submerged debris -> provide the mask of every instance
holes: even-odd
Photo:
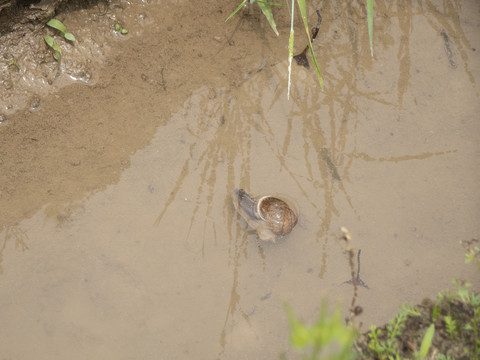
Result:
[[[339,174],[337,168],[330,157],[327,149],[323,147],[320,151],[321,157],[322,159],[325,163],[330,173],[333,178],[334,179],[338,181],[342,181]]]
[[[450,44],[449,38],[444,28],[443,30],[442,28],[441,33],[444,42],[444,46],[448,61],[451,68],[453,69],[457,68],[457,65],[454,59],[454,57]]]

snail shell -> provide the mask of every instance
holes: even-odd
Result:
[[[233,199],[234,205],[238,213],[243,217],[250,227],[257,231],[260,239],[275,242],[276,238],[289,234],[297,223],[298,220],[295,211],[291,209],[286,202],[278,198],[271,196],[263,196],[259,198],[251,197],[244,189],[235,189]]]

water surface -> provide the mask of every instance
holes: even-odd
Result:
[[[294,359],[288,344],[288,324],[283,307],[287,301],[301,318],[315,321],[322,298],[341,302],[346,316],[352,293],[349,268],[339,230],[342,225],[350,229],[354,247],[361,250],[361,275],[368,288],[360,287],[357,302],[363,309],[363,328],[386,321],[405,301],[418,302],[450,286],[452,278],[467,278],[479,289],[479,278],[474,267],[465,265],[461,240],[479,237],[479,103],[480,58],[479,5],[473,0],[443,2],[440,7],[429,2],[375,3],[374,58],[370,56],[363,6],[314,2],[308,12],[315,23],[315,9],[319,8],[324,19],[314,45],[325,80],[325,92],[320,91],[313,71],[294,66],[291,97],[287,100],[287,64],[288,14],[280,9],[275,13],[281,34],[277,39],[259,12],[238,15],[226,24],[224,20],[237,4],[206,1],[203,10],[187,2],[134,2],[123,10],[111,9],[130,29],[130,37],[114,43],[93,85],[74,84],[42,99],[39,110],[18,110],[1,128],[0,196],[1,210],[0,345],[6,358],[25,359],[141,358],[204,359],[274,358],[285,352]],[[289,236],[275,244],[261,242],[232,208],[231,190],[241,187],[255,195],[282,194],[294,200],[300,211],[298,225]],[[89,11],[67,13],[67,19],[93,16]],[[298,21],[298,51],[305,46]]]

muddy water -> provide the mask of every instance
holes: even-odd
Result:
[[[479,236],[479,106],[480,57],[479,6],[474,2],[376,4],[374,58],[370,57],[363,9],[356,5],[313,4],[310,13],[315,22],[314,9],[320,8],[324,18],[315,46],[325,78],[326,90],[321,93],[312,71],[294,66],[291,98],[287,101],[286,48],[288,33],[288,15],[279,10],[276,15],[281,36],[277,39],[257,11],[223,22],[236,3],[206,2],[202,9],[189,3],[133,3],[118,13],[131,35],[113,42],[111,33],[105,35],[110,45],[91,85],[74,84],[42,98],[39,109],[16,111],[1,128],[0,192],[1,206],[0,342],[4,358],[26,359],[37,358],[191,358],[204,359],[275,358],[284,352],[294,357],[288,345],[288,325],[283,306],[287,301],[302,319],[315,319],[322,297],[341,302],[346,311],[351,300],[352,286],[345,284],[350,272],[339,236],[340,225],[350,229],[354,247],[362,249],[360,277],[369,288],[360,288],[357,302],[365,309],[360,321],[367,325],[386,321],[404,301],[417,302],[449,286],[452,278],[465,278],[480,286],[474,267],[464,265],[464,252],[458,241]],[[234,211],[230,195],[237,186],[256,194],[276,193],[292,199],[300,210],[299,222],[291,235],[275,244],[261,243]],[[65,22],[81,23],[95,16],[95,8],[65,15]],[[305,40],[298,35],[297,47],[301,52]]]

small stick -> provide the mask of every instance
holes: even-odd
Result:
[[[355,251],[350,245],[352,240],[349,231],[344,227],[341,228],[342,235],[342,239],[346,241],[346,250],[348,254],[349,263],[351,271],[351,280],[344,282],[352,284],[354,288],[350,310],[350,315],[347,319],[347,322],[351,322],[354,317],[360,315],[363,310],[361,306],[355,306],[356,301],[358,294],[358,288],[357,284],[366,287],[368,290],[368,286],[361,280],[359,276],[360,266],[360,254],[361,250],[358,251],[357,256],[357,260],[358,264],[357,269],[357,274],[355,274],[354,267],[354,255]]]

